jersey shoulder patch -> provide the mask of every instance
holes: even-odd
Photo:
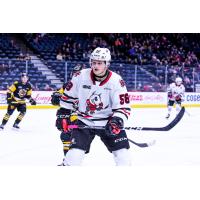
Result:
[[[78,71],[74,73],[73,76],[76,77],[80,75],[81,73],[81,71]]]
[[[65,88],[67,91],[71,90],[72,86],[73,88],[73,84],[70,80],[69,83],[68,81],[65,87]]]
[[[122,79],[119,80],[121,87],[125,87],[126,85],[124,80]]]

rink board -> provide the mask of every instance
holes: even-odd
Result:
[[[167,103],[167,94],[164,92],[129,92],[130,102],[132,108],[161,108],[166,107]],[[27,105],[29,109],[48,109],[57,108],[56,106],[52,106],[51,103],[51,99],[52,91],[33,91],[32,97],[36,100],[37,104],[36,106],[31,106],[27,101]],[[183,103],[184,107],[200,107],[200,93],[185,93],[185,99]],[[5,109],[7,108],[6,99],[6,91],[0,91],[0,109]]]

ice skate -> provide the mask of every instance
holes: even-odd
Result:
[[[61,163],[56,166],[65,166],[64,161],[64,157],[62,163]]]
[[[20,130],[20,126],[19,128],[18,124],[14,124],[13,127],[14,130]]]
[[[170,115],[169,112],[165,118],[168,119],[169,119]]]
[[[63,163],[59,164],[56,166],[65,166],[65,164]]]
[[[4,125],[0,125],[0,130],[1,132],[4,128]]]

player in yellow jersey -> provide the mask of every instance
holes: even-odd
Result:
[[[28,77],[26,73],[22,73],[20,81],[16,81],[8,88],[7,93],[7,101],[8,105],[7,112],[3,118],[2,123],[0,126],[0,130],[3,130],[10,117],[16,109],[19,113],[19,114],[15,121],[13,125],[14,128],[18,129],[20,128],[18,125],[21,121],[26,113],[26,101],[24,100],[28,99],[31,104],[32,105],[36,105],[36,101],[31,97],[32,92],[32,88],[29,82],[28,81]]]
[[[64,91],[68,84],[69,83],[64,83],[62,87],[51,95],[51,101],[52,105],[60,106],[59,105],[61,96],[63,95]],[[67,135],[63,130],[60,135],[60,138],[63,144],[63,150],[64,156],[65,156],[69,149],[71,145],[71,135],[67,133]],[[77,65],[73,70],[70,76],[71,79],[75,74],[75,76],[82,70],[82,66],[81,65]],[[77,115],[72,111],[71,115],[68,116],[70,121],[75,123],[75,122],[77,119]],[[74,108],[74,112],[77,109],[75,104]],[[61,166],[62,166],[62,164],[58,165]]]

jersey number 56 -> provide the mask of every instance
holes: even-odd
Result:
[[[120,100],[120,104],[123,105],[125,103],[129,104],[128,103],[130,102],[128,93],[123,94],[119,95]]]

